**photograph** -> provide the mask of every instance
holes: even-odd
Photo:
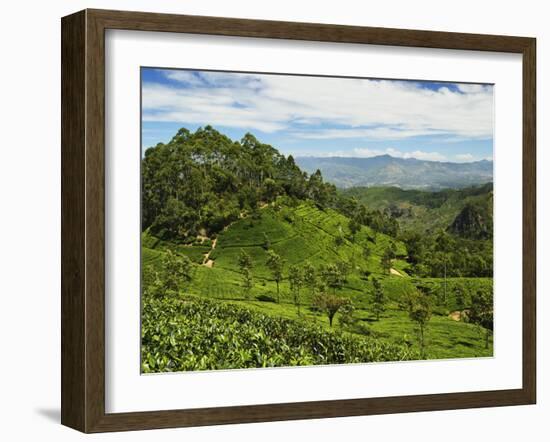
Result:
[[[493,357],[493,250],[493,193],[494,85],[421,79],[398,79],[165,68],[141,66],[141,144],[140,149],[141,184],[141,374],[210,370],[249,369]]]

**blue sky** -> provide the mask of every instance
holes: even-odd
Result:
[[[271,144],[282,152],[296,156],[335,156],[366,157],[387,154],[397,157],[459,162],[492,159],[493,139],[493,86],[487,85],[436,82],[337,78],[164,69],[142,68],[142,150],[163,141],[167,143],[181,126],[193,130],[209,124],[233,139],[240,139],[246,132],[250,132],[263,142]]]

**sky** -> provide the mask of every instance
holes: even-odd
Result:
[[[192,131],[209,124],[234,140],[240,140],[245,133],[251,132],[262,142],[270,144],[286,155],[300,156],[328,156],[369,157],[386,154],[396,157],[438,161],[467,162],[485,159],[492,160],[493,144],[493,85],[422,81],[390,80],[205,71],[174,69],[142,68],[142,151],[160,142],[167,143],[182,126]]]

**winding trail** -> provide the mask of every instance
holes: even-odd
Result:
[[[390,268],[390,274],[401,277],[404,277],[404,275],[400,273],[400,272],[393,268]]]
[[[210,259],[211,252],[216,248],[218,238],[215,238],[212,242],[211,248],[208,252],[204,254],[204,258],[201,265],[211,268],[213,267],[215,263],[214,260]],[[268,203],[260,203],[260,209],[265,209],[271,205]],[[225,231],[233,224],[238,221],[234,221],[223,228],[223,231]],[[199,235],[198,238],[204,240],[209,238],[205,236]],[[239,219],[243,219],[247,217],[242,213],[239,215]]]
[[[214,262],[211,258],[210,260],[210,255],[215,248],[216,248],[217,242],[217,238],[216,238],[212,241],[212,245],[211,248],[204,256],[203,263],[201,264],[207,267],[212,268],[214,264]]]

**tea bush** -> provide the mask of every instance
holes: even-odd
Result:
[[[192,297],[154,299],[144,296],[142,319],[142,369],[143,373],[156,372],[248,368],[374,362],[418,359],[418,354],[411,347],[325,330],[318,326],[299,321],[273,317],[231,304]]]

